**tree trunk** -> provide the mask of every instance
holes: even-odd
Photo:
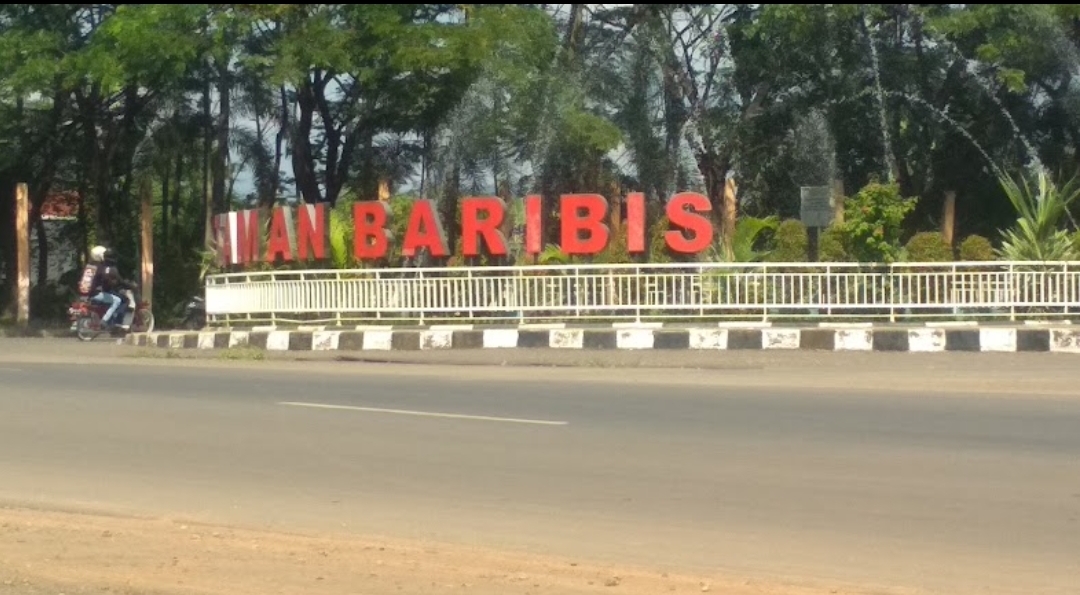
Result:
[[[576,62],[577,54],[577,50],[581,43],[584,31],[583,20],[584,4],[572,4],[563,47],[563,57],[567,66],[571,66]]]
[[[208,72],[204,82],[202,102],[204,122],[204,129],[202,153],[202,209],[204,225],[204,242],[207,247],[211,246],[213,242],[213,233],[212,224],[214,211],[210,201],[209,182],[211,147],[213,131],[211,108],[211,85]]]
[[[89,192],[82,195],[87,198],[92,194],[96,199],[96,211],[94,219],[96,243],[101,244],[109,242],[111,200],[108,192],[109,184],[109,175],[104,171],[107,164],[100,146],[97,117],[97,108],[100,104],[100,94],[96,84],[88,95],[79,97],[79,109],[81,122],[85,139],[83,148],[85,152],[84,159],[87,169],[86,180]]]
[[[289,111],[289,104],[285,88],[282,85],[279,89],[280,97],[280,127],[275,139],[275,148],[273,170],[271,173],[271,186],[274,202],[276,202],[278,192],[281,190],[281,163],[283,155],[283,147],[290,124]]]
[[[0,186],[0,229],[0,266],[2,266],[2,273],[3,281],[0,285],[0,317],[14,317],[14,300],[10,298],[14,296],[15,261],[16,257],[15,253],[14,214],[14,189],[4,175],[4,179]]]
[[[307,78],[297,91],[297,101],[300,112],[298,122],[293,134],[292,151],[292,162],[298,193],[306,203],[313,204],[322,202],[322,198],[315,169],[315,162],[314,157],[311,153],[310,138],[313,127],[314,112],[316,108],[313,85],[311,80]]]
[[[451,173],[439,205],[440,214],[447,237],[448,246],[455,247],[461,232],[456,215],[460,198],[461,170],[460,164],[455,161],[452,166]]]
[[[956,191],[949,190],[945,192],[945,196],[943,212],[941,233],[946,243],[951,246],[954,244],[955,221]]]
[[[359,149],[361,153],[360,158],[360,168],[355,179],[355,185],[360,200],[382,200],[383,179],[387,181],[386,187],[389,192],[389,172],[379,171],[376,166],[375,157],[374,135],[370,127],[365,126],[356,133],[360,135]]]
[[[679,157],[682,145],[682,132],[688,118],[688,114],[683,104],[682,92],[673,69],[677,69],[678,65],[673,56],[668,55],[668,65],[663,70],[664,125],[665,133],[665,178],[662,182],[665,194],[683,190],[685,182],[681,179]],[[668,197],[662,195],[658,199],[665,202]]]
[[[726,256],[728,260],[734,260],[734,242],[737,219],[737,184],[734,178],[727,178],[725,182],[723,198],[723,212],[722,216],[723,224],[723,245]]]
[[[728,159],[711,151],[697,153],[696,158],[699,170],[704,180],[707,195],[712,207],[712,216],[717,223],[723,224],[723,201],[727,172],[730,168]]]
[[[227,62],[218,66],[218,73],[217,90],[219,98],[219,111],[216,123],[216,146],[212,169],[212,205],[217,212],[225,212],[229,210],[228,199],[226,195],[226,173],[229,153],[230,125],[231,116],[230,111],[231,83]]]
[[[79,188],[78,190],[80,198],[78,205],[77,219],[79,234],[80,245],[82,249],[82,259],[84,262],[88,260],[89,247],[89,215],[87,207],[87,201],[89,194],[89,182],[87,174],[83,173],[80,177]]]
[[[172,172],[170,166],[172,164],[167,161],[163,170],[161,184],[162,208],[162,240],[161,245],[167,248],[169,246],[170,226],[170,215],[169,211],[170,195],[170,181]]]
[[[175,182],[173,190],[173,196],[171,202],[172,218],[176,233],[174,235],[179,236],[180,232],[180,209],[182,198],[183,177],[184,171],[184,157],[183,153],[176,154],[175,173]],[[197,230],[194,236],[187,235],[192,231],[184,229],[184,237],[198,237]]]

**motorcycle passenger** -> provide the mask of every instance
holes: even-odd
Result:
[[[121,292],[125,289],[134,289],[134,285],[119,274],[119,270],[112,252],[103,246],[95,246],[90,253],[90,262],[84,270],[84,283],[89,275],[93,274],[87,287],[80,287],[82,293],[92,296],[91,300],[110,305],[102,320],[102,327],[109,330],[115,326],[127,331],[128,326],[122,324],[126,308],[126,299]]]

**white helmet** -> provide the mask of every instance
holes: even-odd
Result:
[[[99,245],[92,248],[90,252],[90,257],[91,261],[96,262],[102,262],[104,259],[107,252],[107,248],[103,246]]]

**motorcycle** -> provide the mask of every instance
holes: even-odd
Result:
[[[102,319],[110,306],[93,300],[89,297],[83,296],[70,306],[68,312],[72,325],[72,329],[81,341],[92,341],[103,332]],[[154,327],[154,318],[148,303],[136,299],[134,292],[130,290],[124,290],[121,295],[126,299],[127,305],[124,315],[124,324],[130,328],[130,332],[152,332]],[[112,334],[119,334],[123,332],[117,329]]]
[[[193,296],[190,302],[185,305],[182,327],[187,330],[198,330],[203,329],[206,325],[206,316],[205,303],[203,298],[199,296]]]

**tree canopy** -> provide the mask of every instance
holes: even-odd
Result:
[[[940,228],[945,193],[955,191],[958,239],[977,234],[1001,245],[1002,231],[1017,224],[1017,186],[1003,187],[1000,180],[1040,169],[1057,178],[1076,174],[1080,140],[1080,6],[1069,4],[944,5],[646,4],[616,5],[298,4],[11,4],[0,7],[0,254],[4,272],[12,271],[11,199],[16,182],[29,183],[34,225],[48,196],[63,191],[80,195],[79,246],[108,241],[132,271],[138,249],[138,187],[149,179],[154,190],[160,296],[175,302],[198,285],[211,214],[232,209],[300,202],[337,204],[377,198],[381,182],[396,194],[436,199],[453,244],[459,231],[453,207],[461,196],[483,192],[513,199],[534,192],[550,202],[565,192],[598,192],[610,198],[641,190],[653,209],[678,190],[703,191],[719,208],[729,176],[738,182],[738,213],[773,221],[799,217],[799,186],[841,183],[847,196],[880,182],[868,196],[910,197],[901,227],[883,235],[897,247],[917,232]],[[1080,200],[1061,207],[1071,227]],[[874,236],[876,222],[846,224]]]

